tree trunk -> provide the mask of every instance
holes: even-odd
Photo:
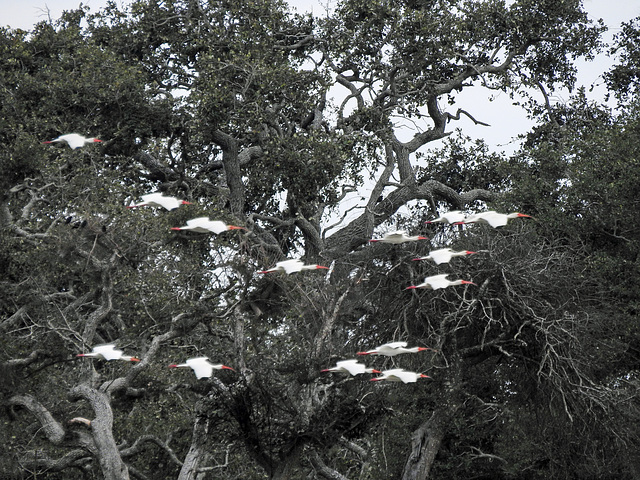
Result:
[[[127,467],[123,461],[113,436],[113,416],[109,398],[106,394],[98,391],[84,384],[74,388],[71,393],[72,398],[83,398],[89,401],[95,413],[95,417],[91,422],[91,429],[93,437],[97,450],[98,461],[103,475],[104,480],[126,480],[130,479]]]
[[[178,480],[196,480],[198,466],[203,454],[203,447],[206,441],[208,430],[208,420],[206,417],[198,416],[194,424],[191,445],[179,474]]]
[[[419,427],[412,435],[411,448],[411,452],[405,466],[403,473],[402,480],[425,480],[429,478],[430,471],[445,434],[452,412],[449,408],[443,408],[434,411],[430,418]]]

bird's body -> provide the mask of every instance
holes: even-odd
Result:
[[[432,378],[424,374],[408,371],[401,369],[393,369],[389,370],[382,371],[382,376],[370,379],[372,381],[384,381],[410,383],[415,383],[420,378]]]
[[[450,248],[442,248],[444,249],[433,250],[426,256],[413,259],[414,260],[432,260],[438,265],[443,263],[447,263],[454,257],[464,256],[476,253],[476,252],[466,250],[458,251],[454,251]]]
[[[267,270],[260,271],[257,273],[262,273],[283,272],[287,274],[295,273],[302,271],[322,269],[328,269],[328,267],[314,264],[305,265],[301,260],[297,259],[290,259],[283,261],[276,263],[275,267]]]
[[[169,368],[173,368],[188,367],[193,369],[197,379],[206,378],[211,377],[214,369],[217,370],[225,369],[234,370],[233,368],[220,364],[212,364],[207,357],[199,357],[187,359],[185,363],[181,364],[175,364],[169,365]]]
[[[53,143],[67,143],[71,149],[75,149],[80,148],[87,144],[98,142],[102,142],[102,140],[93,137],[89,138],[83,136],[75,133],[68,134],[62,135],[50,141],[46,141],[42,143],[48,144]]]
[[[92,352],[84,354],[77,354],[78,357],[91,357],[100,358],[108,361],[111,360],[139,361],[141,361],[135,357],[127,356],[123,355],[123,351],[115,349],[115,344],[107,344],[105,345],[100,345],[92,347]]]
[[[173,210],[177,208],[182,205],[189,205],[192,203],[187,201],[178,199],[174,197],[168,197],[159,192],[149,194],[141,196],[142,202],[128,206],[127,208],[134,208],[144,206],[161,207],[167,210]]]
[[[468,284],[477,285],[471,281],[461,280],[449,280],[446,278],[448,274],[433,275],[435,276],[426,277],[423,283],[414,286],[410,286],[405,289],[411,289],[424,288],[431,289],[435,290],[445,288],[451,286],[464,284]]]
[[[463,212],[458,210],[454,210],[446,213],[435,219],[430,221],[424,222],[428,224],[437,223],[453,224],[463,222],[466,216]]]
[[[428,240],[428,238],[423,236],[411,236],[407,235],[406,231],[402,230],[397,231],[389,232],[385,234],[382,238],[378,239],[372,239],[368,242],[377,242],[384,243],[399,244],[412,241],[424,240]]]
[[[420,351],[433,350],[426,347],[413,347],[407,348],[407,342],[400,341],[398,342],[391,342],[380,346],[372,350],[367,351],[357,352],[357,355],[376,355],[393,356],[405,353],[415,353]]]
[[[359,363],[356,359],[351,360],[337,361],[336,366],[331,368],[322,370],[322,372],[334,372],[347,373],[353,376],[360,374],[367,373],[381,373],[381,372],[372,368],[368,368],[363,364]]]
[[[494,228],[501,227],[507,225],[508,221],[512,219],[521,217],[532,218],[532,216],[516,212],[507,214],[499,213],[495,211],[487,211],[471,215],[465,219],[462,223],[466,224],[471,223],[484,223],[489,225]]]
[[[221,221],[213,221],[206,217],[199,217],[187,221],[186,226],[180,227],[172,227],[171,230],[178,231],[191,231],[199,233],[212,233],[219,234],[228,230],[236,230],[238,229],[247,230],[243,227],[228,225]]]

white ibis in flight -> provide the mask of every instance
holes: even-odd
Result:
[[[428,240],[428,238],[423,236],[411,236],[407,235],[406,231],[402,230],[397,231],[389,232],[385,234],[382,238],[369,240],[369,242],[377,242],[384,243],[399,244],[412,241],[424,240]]]
[[[494,228],[506,226],[508,221],[515,218],[532,218],[532,216],[516,212],[507,214],[499,213],[495,211],[487,211],[471,215],[461,222],[465,224],[472,223],[484,223],[489,225]]]
[[[432,260],[438,265],[443,263],[447,263],[454,257],[464,256],[476,253],[476,252],[466,250],[458,251],[454,251],[450,248],[442,248],[444,249],[433,250],[426,256],[421,257],[412,259],[415,261],[424,260]]]
[[[274,268],[257,272],[262,274],[276,272],[284,272],[288,274],[294,273],[302,271],[322,269],[328,269],[329,267],[319,265],[315,264],[311,264],[305,265],[301,260],[297,259],[290,259],[285,261],[277,262]]]
[[[158,207],[162,207],[169,211],[177,208],[181,205],[191,205],[192,203],[184,200],[180,200],[174,197],[165,196],[160,192],[155,192],[150,194],[144,195],[142,197],[142,202],[128,206],[129,209],[144,206]]]
[[[213,221],[206,217],[199,217],[187,221],[186,226],[180,227],[172,227],[171,230],[178,231],[191,231],[199,233],[212,233],[219,234],[225,231],[232,230],[246,230],[246,228],[232,225],[228,225],[221,221]]]
[[[390,370],[386,370],[382,372],[382,376],[370,379],[373,381],[384,381],[410,383],[414,383],[420,378],[431,378],[430,376],[420,373],[413,372],[400,369],[392,369]]]
[[[446,278],[448,274],[439,274],[428,277],[426,277],[423,283],[413,286],[406,287],[406,289],[414,289],[423,288],[436,290],[452,286],[464,284],[468,284],[477,285],[470,281],[458,279],[456,280],[449,280]]]
[[[428,224],[437,223],[453,224],[463,222],[466,216],[462,211],[458,210],[453,210],[455,211],[450,211],[433,220],[424,222]]]
[[[98,142],[102,142],[102,140],[93,137],[89,138],[83,136],[75,133],[68,134],[62,135],[50,141],[44,141],[43,144],[60,143],[67,143],[71,149],[75,149],[83,147],[85,144],[89,144]]]
[[[347,373],[353,376],[360,374],[367,373],[381,373],[381,372],[372,368],[368,368],[363,364],[354,359],[350,360],[338,361],[335,367],[330,368],[321,370],[321,372],[334,372]]]
[[[197,379],[206,378],[211,377],[214,369],[219,370],[223,369],[234,370],[233,368],[220,364],[212,364],[207,357],[199,357],[187,359],[185,363],[169,365],[169,368],[173,368],[188,367],[193,369]]]
[[[134,362],[140,361],[138,358],[130,356],[123,355],[123,351],[115,349],[115,344],[107,344],[105,345],[100,345],[92,347],[92,352],[89,353],[77,354],[77,357],[90,357],[101,358],[108,361],[113,360],[136,361]]]
[[[414,353],[422,351],[433,350],[433,349],[426,347],[413,347],[407,348],[407,342],[401,341],[396,342],[392,342],[379,346],[373,350],[357,352],[357,355],[374,355],[395,356],[400,354],[409,353]]]

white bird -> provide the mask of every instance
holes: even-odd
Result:
[[[321,370],[321,372],[334,372],[347,373],[353,376],[360,374],[367,373],[381,373],[381,372],[372,368],[368,368],[363,364],[354,359],[350,360],[338,361],[335,367],[330,368]]]
[[[233,368],[220,364],[214,364],[210,363],[208,357],[199,357],[187,359],[185,363],[179,364],[175,364],[169,365],[169,368],[173,368],[186,367],[192,368],[197,378],[198,379],[211,377],[214,369],[218,370],[225,369],[234,370]]]
[[[532,218],[532,216],[516,212],[507,214],[499,213],[495,211],[487,211],[471,215],[465,219],[462,223],[466,224],[471,223],[484,223],[489,225],[494,228],[501,227],[507,225],[508,220],[521,217]]]
[[[71,149],[75,149],[83,147],[86,144],[97,142],[102,142],[102,140],[93,137],[89,138],[83,136],[75,133],[68,134],[62,135],[50,141],[42,142],[46,144],[66,142]]]
[[[104,345],[100,345],[92,347],[92,352],[83,354],[77,354],[78,357],[92,357],[101,358],[108,361],[111,360],[140,361],[138,358],[130,356],[124,356],[122,350],[116,350],[114,344],[108,344]]]
[[[127,208],[134,208],[143,206],[162,207],[169,211],[177,208],[181,205],[191,205],[192,203],[184,200],[180,200],[175,197],[169,197],[165,196],[160,192],[156,192],[149,194],[141,196],[142,202],[128,206]]]
[[[378,239],[372,239],[368,242],[379,242],[384,243],[399,244],[411,241],[428,240],[428,238],[423,236],[408,236],[404,230],[399,230],[397,231],[389,232],[385,234],[382,238]]]
[[[235,230],[239,229],[246,230],[246,228],[232,225],[228,225],[221,221],[213,221],[206,217],[200,217],[186,221],[187,226],[179,227],[172,227],[171,230],[178,231],[188,230],[200,233],[212,233],[219,234],[228,230]]]
[[[424,374],[408,371],[401,369],[393,369],[389,370],[382,371],[382,376],[370,379],[373,381],[382,381],[384,380],[392,382],[414,383],[420,378],[432,378],[429,376]]]
[[[407,342],[401,341],[396,342],[392,342],[379,346],[373,350],[357,352],[357,355],[375,355],[394,356],[399,354],[408,353],[414,353],[422,351],[433,350],[433,349],[426,347],[413,347],[407,348]]]
[[[284,272],[287,274],[303,271],[321,269],[328,269],[329,267],[313,264],[305,265],[301,260],[297,259],[290,259],[285,261],[277,262],[273,268],[267,270],[256,272],[262,274],[266,273],[277,272]]]
[[[435,276],[426,277],[423,283],[414,286],[410,286],[405,289],[411,289],[424,288],[436,290],[444,288],[451,286],[464,284],[468,284],[477,285],[471,281],[461,280],[462,279],[454,280],[450,280],[446,279],[448,274],[433,275]]]
[[[465,250],[459,251],[454,251],[450,248],[442,248],[444,249],[433,250],[426,256],[421,257],[412,259],[415,261],[424,260],[432,260],[438,265],[443,263],[447,263],[454,257],[464,256],[477,253],[472,251]]]
[[[466,216],[463,212],[458,210],[453,210],[455,211],[450,211],[433,220],[424,222],[428,224],[437,223],[453,224],[456,223],[463,222]]]

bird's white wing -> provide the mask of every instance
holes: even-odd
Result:
[[[440,264],[449,262],[451,260],[452,252],[450,248],[443,248],[445,249],[440,249],[432,251],[429,254],[430,258],[438,265]]]
[[[495,211],[493,215],[486,215],[482,217],[484,221],[494,228],[506,226],[509,219],[507,215],[496,214]]]
[[[224,222],[216,220],[217,221],[209,221],[207,226],[206,228],[210,231],[216,234],[219,234],[229,229],[228,228],[227,226]]]
[[[102,355],[105,360],[111,360],[120,358],[123,352],[120,350],[116,350],[114,344],[108,344],[106,345],[99,345],[94,347],[93,350],[94,353]]]
[[[391,342],[383,345],[382,344],[380,348],[384,347],[392,349],[403,348],[407,346],[407,342],[403,341],[398,341],[396,342]]]
[[[283,268],[286,273],[289,274],[301,271],[304,265],[302,261],[298,259],[292,259],[284,261],[277,263],[276,266]]]
[[[344,361],[340,361],[336,363],[336,367],[346,370],[353,376],[360,374],[365,372],[365,365],[357,362],[357,360],[346,360]]]
[[[148,204],[153,203],[159,203],[158,201],[162,198],[162,194],[159,192],[153,192],[155,193],[145,194],[147,195],[142,195],[142,203]]]
[[[465,215],[462,211],[456,210],[455,211],[451,211],[442,216],[449,221],[451,223],[459,222],[464,220],[465,219]]]
[[[70,148],[74,149],[82,147],[84,144],[84,137],[78,134],[66,134],[59,137],[56,140],[64,141],[67,142]]]
[[[383,238],[390,239],[399,239],[406,235],[406,231],[404,230],[397,230],[399,231],[394,231],[386,233]]]
[[[191,219],[186,222],[187,226],[192,227],[196,227],[205,225],[210,222],[208,217],[196,217],[198,218]]]
[[[179,207],[180,205],[180,201],[174,197],[168,197],[160,196],[156,201],[156,202],[167,210],[173,210]]]
[[[393,374],[404,383],[415,383],[417,380],[418,376],[419,375],[414,372],[403,371]]]
[[[199,357],[197,358],[188,359],[186,362],[193,370],[197,378],[198,379],[212,376],[213,366],[209,362],[207,357]]]

